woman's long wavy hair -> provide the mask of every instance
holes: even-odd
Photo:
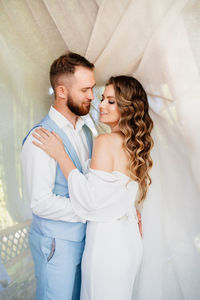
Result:
[[[116,77],[111,77],[106,85],[113,85],[115,92],[115,96],[121,115],[119,123],[119,128],[125,137],[124,142],[124,147],[129,159],[128,166],[130,173],[130,177],[138,182],[139,186],[139,191],[138,198],[136,202],[136,206],[140,206],[143,202],[146,196],[148,188],[151,183],[149,172],[153,164],[150,154],[150,152],[153,146],[153,140],[151,136],[151,131],[153,127],[153,122],[148,112],[149,107],[146,92],[142,86],[135,78],[127,76],[118,76]]]

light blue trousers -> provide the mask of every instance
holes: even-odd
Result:
[[[81,262],[85,241],[77,242],[58,239],[47,237],[40,234],[31,227],[29,234],[29,242],[35,266],[36,288],[36,300],[80,300],[81,271]]]

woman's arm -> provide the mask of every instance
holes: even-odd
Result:
[[[33,135],[40,143],[33,141],[33,144],[38,147],[45,151],[46,153],[57,161],[66,179],[68,180],[69,173],[74,169],[77,169],[73,163],[66,152],[61,138],[55,132],[51,132],[44,128],[39,128],[34,131]],[[102,134],[96,138],[92,155],[91,168],[93,169],[100,170],[108,172],[113,172],[113,157],[112,153],[113,153],[112,143],[111,139],[112,139],[111,135],[107,134]]]
[[[44,128],[38,128],[40,129],[36,129],[32,135],[41,143],[34,142],[33,140],[33,144],[38,147],[45,151],[48,155],[55,159],[58,163],[59,164],[64,176],[68,180],[69,173],[74,169],[76,169],[76,168],[72,161],[69,157],[64,148],[64,146],[62,140],[59,135],[54,132],[51,132]]]

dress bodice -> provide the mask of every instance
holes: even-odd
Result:
[[[135,215],[135,202],[138,189],[138,183],[132,180],[124,174],[118,171],[114,171],[111,173],[104,171],[88,168],[86,173],[83,176],[76,168],[71,172],[68,179],[70,197],[73,208],[78,216],[86,220],[103,222],[115,220],[131,213]]]

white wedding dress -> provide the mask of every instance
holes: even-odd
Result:
[[[131,300],[135,278],[141,262],[142,256],[142,243],[137,222],[135,206],[135,201],[138,188],[138,183],[134,181],[130,181],[129,177],[120,172],[116,171],[110,173],[98,170],[90,169],[84,176],[76,169],[70,172],[68,180],[69,192],[72,205],[77,215],[84,219],[88,220],[86,236],[86,243],[82,263],[82,277],[81,300]]]

